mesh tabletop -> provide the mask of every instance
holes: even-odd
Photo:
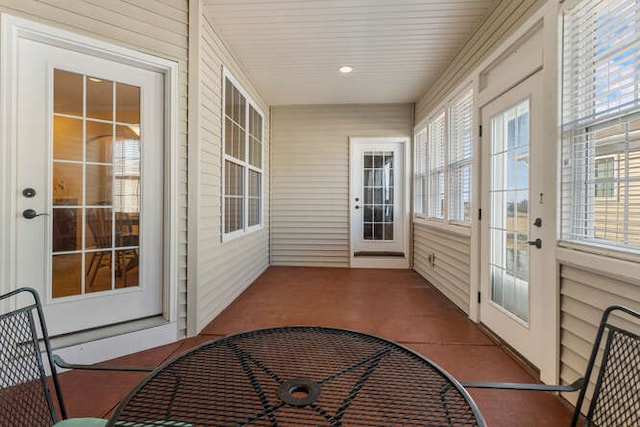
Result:
[[[202,345],[176,358],[157,369],[120,403],[108,425],[123,426],[369,426],[413,425],[436,426],[483,426],[484,422],[474,403],[457,381],[427,359],[408,349],[392,342],[365,334],[337,329],[314,327],[284,327],[253,331],[231,336]]]

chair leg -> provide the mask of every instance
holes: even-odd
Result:
[[[92,258],[90,262],[89,268],[87,271],[87,278],[90,274],[93,267],[93,272],[89,281],[89,287],[91,288],[93,285],[99,269],[102,265],[104,257],[108,254],[104,252],[95,252],[92,254]],[[105,265],[110,266],[110,263]],[[97,262],[96,260],[97,257]]]
[[[98,253],[93,253],[87,271],[87,278],[91,273],[92,269],[94,269],[93,274],[90,280],[89,281],[89,287],[92,287],[99,267],[100,259],[96,265],[96,257],[100,257]]]
[[[124,286],[127,287],[127,272],[134,268],[138,265],[138,254],[137,249],[131,249],[131,250],[126,251],[131,253],[131,258],[127,259],[124,255],[124,253],[123,252],[124,270]]]

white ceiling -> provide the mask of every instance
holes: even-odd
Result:
[[[365,103],[395,103],[416,101],[438,77],[497,1],[493,0],[204,0],[205,14],[270,105]],[[353,66],[355,71],[347,75],[339,74],[338,67],[345,64]]]

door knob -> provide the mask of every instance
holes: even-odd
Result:
[[[50,214],[46,213],[40,213],[38,214],[35,210],[31,209],[27,209],[23,211],[23,217],[27,219],[32,219],[39,216],[47,216]]]
[[[538,249],[541,249],[542,245],[542,240],[539,238],[536,239],[532,241],[527,241],[526,243],[529,245],[534,246]]]
[[[361,206],[357,205],[356,204],[355,209],[360,209],[360,207]]]
[[[539,228],[542,226],[542,219],[539,217],[534,220],[533,225]]]

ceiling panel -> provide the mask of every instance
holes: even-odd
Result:
[[[495,4],[496,0],[204,0],[205,15],[271,105],[308,104],[377,103],[413,102],[422,95],[441,73]],[[338,72],[338,68],[345,64],[353,66],[354,72],[345,75]]]

